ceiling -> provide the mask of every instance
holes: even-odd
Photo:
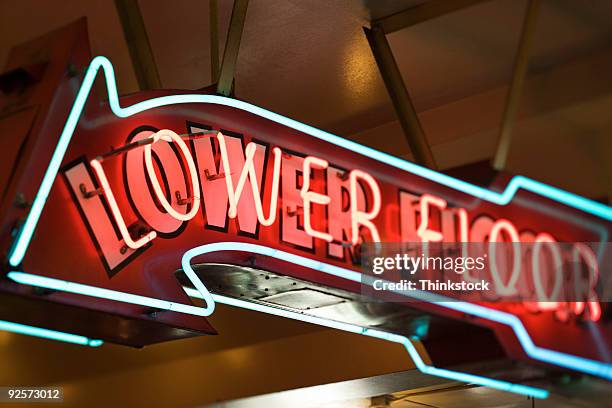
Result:
[[[422,3],[414,0],[311,0],[250,0],[236,72],[236,96],[279,113],[410,159],[411,155],[362,30],[372,17],[382,17]],[[512,172],[527,175],[593,198],[604,199],[612,195],[612,170],[608,158],[612,153],[610,137],[612,78],[609,74],[612,61],[605,57],[612,55],[612,3],[571,0],[544,0],[540,9],[530,63],[507,168]],[[522,0],[491,0],[387,35],[439,166],[446,169],[493,157],[526,2]],[[60,9],[53,2],[1,0],[0,5],[0,65],[5,62],[10,47],[84,16],[88,18],[92,52],[108,56],[115,65],[121,94],[139,90],[113,1],[64,0]],[[140,6],[164,88],[199,89],[211,83],[208,1],[199,0],[140,0]],[[221,52],[232,9],[232,0],[219,0],[219,27]]]

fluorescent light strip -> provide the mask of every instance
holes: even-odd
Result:
[[[69,333],[46,329],[2,320],[0,320],[0,330],[8,331],[21,334],[43,338],[70,343],[93,347],[98,347],[102,345],[103,341]]]
[[[321,318],[296,312],[282,308],[270,306],[216,294],[212,294],[214,301],[223,304],[305,322],[318,325],[398,343],[403,345],[419,370],[425,374],[446,378],[457,381],[476,384],[500,390],[543,399],[549,397],[549,391],[543,389],[480,376],[451,370],[437,368],[426,364],[410,340],[406,337],[360,326]],[[183,287],[186,293],[193,298],[201,298],[198,291],[187,287]]]
[[[94,58],[88,68],[50,162],[24,224],[18,233],[9,257],[10,264],[15,267],[21,263],[33,234],[43,208],[90,92],[99,69],[102,68],[105,77],[111,110],[118,117],[125,118],[153,108],[176,104],[203,103],[228,106],[257,115],[370,158],[484,200],[500,205],[508,204],[519,189],[527,190],[609,221],[612,220],[612,207],[585,198],[522,176],[515,176],[509,183],[503,193],[492,191],[426,168],[321,130],[248,103],[234,99],[213,95],[185,94],[159,97],[140,102],[125,108],[120,107],[113,66],[106,57],[100,56]]]
[[[203,290],[207,295],[200,295],[205,299],[210,299],[205,308],[182,304],[159,299],[112,290],[68,281],[20,272],[13,271],[8,273],[8,278],[18,283],[60,291],[110,300],[133,304],[159,309],[200,316],[209,316],[214,310],[214,303],[207,290]],[[198,285],[195,287],[203,286],[201,282],[196,277]]]
[[[458,301],[442,296],[428,292],[420,291],[404,291],[396,290],[395,293],[446,308],[503,324],[512,328],[524,350],[531,358],[552,364],[612,380],[612,365],[536,346],[519,318],[509,313],[462,301]],[[194,273],[190,263],[194,257],[207,253],[223,251],[237,251],[253,253],[271,257],[363,284],[372,285],[374,279],[370,276],[354,271],[261,245],[235,242],[223,242],[203,245],[189,250],[183,256],[181,263],[184,271]]]

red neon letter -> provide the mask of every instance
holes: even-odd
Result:
[[[250,179],[257,216],[260,223],[265,226],[272,225],[276,219],[278,199],[281,159],[281,150],[277,147],[273,148],[274,156],[274,164],[272,186],[269,215],[266,218],[263,212],[263,206],[259,186],[257,182],[257,176],[253,161],[256,148],[256,144],[252,142],[247,145],[245,156],[245,163],[243,167],[235,189],[233,185],[232,177],[229,177],[232,173],[229,161],[229,158],[223,134],[219,131],[218,138],[223,166],[227,176],[225,178],[229,202],[228,217],[233,218],[237,217],[238,205],[247,177]]]
[[[301,189],[303,181],[302,174],[304,158],[284,152],[281,169],[282,176],[281,181],[282,200],[280,230],[282,241],[304,248],[313,248],[313,237],[307,234],[303,227],[303,200],[301,196]]]
[[[367,173],[359,170],[352,170],[349,175],[350,183],[350,206],[352,234],[352,244],[357,245],[359,241],[359,231],[360,225],[364,226],[370,230],[374,242],[380,242],[380,237],[377,229],[372,220],[378,216],[381,208],[381,195],[379,186],[373,177]],[[368,185],[372,193],[373,203],[371,211],[360,211],[358,208],[358,179],[365,181]]]
[[[458,221],[459,228],[458,226],[459,234],[459,242],[465,243],[469,242],[468,231],[468,215],[467,211],[463,208],[459,208],[457,211],[457,215],[459,222]]]
[[[139,248],[156,238],[157,235],[155,231],[151,231],[135,241],[131,238],[122,215],[117,204],[101,164],[97,159],[93,159],[90,163],[97,176],[118,228],[124,241],[127,246],[133,249]]]
[[[417,234],[417,228],[416,224],[418,203],[419,197],[410,193],[404,191],[400,191],[399,201],[400,205],[400,231],[401,241],[406,242],[416,242],[419,238]]]
[[[137,215],[141,219],[161,236],[175,233],[184,222],[175,218],[164,210],[156,199],[156,194],[152,190],[144,160],[143,149],[139,148],[126,151],[124,162],[124,171],[127,193]],[[152,145],[153,160],[159,165],[165,179],[168,191],[179,192],[182,197],[187,197],[189,193],[189,188],[186,181],[182,164],[182,160],[173,147],[165,142]],[[131,143],[144,140],[150,140],[155,131],[150,130],[141,130],[126,142]]]
[[[310,186],[310,180],[311,168],[315,166],[321,169],[326,169],[328,166],[328,162],[322,159],[310,156],[309,156],[304,159],[303,166],[303,183],[301,191],[301,196],[303,200],[304,229],[307,234],[316,238],[320,238],[328,242],[334,241],[331,234],[313,229],[311,223],[310,215],[311,203],[324,205],[328,205],[331,200],[329,196],[314,192],[309,190]]]
[[[80,190],[80,186],[83,184],[88,191],[97,189],[87,169],[85,163],[81,163],[71,168],[64,173],[69,185],[73,192],[77,203],[81,209],[100,249],[103,258],[109,270],[113,270],[135,252],[133,250],[124,246],[124,242],[118,238],[116,233],[111,215],[106,211],[101,197],[98,195],[86,198]]]
[[[428,229],[429,223],[429,206],[432,205],[442,210],[446,208],[447,202],[443,199],[425,193],[420,200],[420,219],[419,226],[417,230],[417,234],[423,243],[432,242],[437,242],[442,241],[443,237],[442,233],[438,231]]]
[[[510,221],[503,219],[499,219],[493,225],[490,234],[488,247],[490,258],[490,265],[491,273],[498,295],[514,295],[517,291],[516,286],[521,270],[521,256],[518,231]],[[499,240],[502,230],[506,232],[510,238],[513,249],[513,257],[512,270],[507,286],[503,283],[497,268],[497,261],[496,244]]]
[[[532,260],[532,272],[534,285],[538,299],[549,299],[542,301],[538,301],[538,306],[540,310],[554,310],[558,308],[558,296],[560,291],[563,278],[562,268],[563,264],[562,256],[554,238],[550,235],[546,233],[541,233],[536,236],[533,247]],[[555,278],[553,289],[550,298],[546,296],[546,291],[543,286],[540,268],[540,253],[544,244],[550,249],[553,260],[553,271]]]
[[[175,132],[165,129],[158,132],[152,135],[155,144],[159,140],[176,143],[183,155],[187,164],[192,185],[193,200],[191,209],[188,213],[183,214],[175,210],[166,198],[155,172],[152,161],[151,144],[144,145],[144,157],[145,167],[148,173],[149,179],[157,198],[168,214],[178,220],[187,221],[193,218],[199,209],[200,203],[200,189],[194,161],[192,156],[186,144]]]
[[[588,319],[592,321],[598,321],[601,316],[601,308],[597,294],[595,291],[595,287],[599,278],[599,269],[596,255],[593,252],[589,247],[581,243],[576,243],[573,250],[574,260],[574,273],[577,279],[580,274],[579,265],[581,259],[585,260],[587,265],[589,276],[589,282],[586,294],[581,290],[576,287],[577,294],[576,292],[577,297],[585,295],[589,309]],[[584,302],[576,302],[574,306],[574,313],[577,315],[581,314],[584,310]]]
[[[355,263],[359,261],[358,251],[354,250],[351,241],[352,237],[351,216],[351,200],[349,175],[349,171],[337,168],[330,165],[326,171],[326,193],[330,198],[331,201],[327,207],[327,217],[328,231],[332,236],[334,240],[327,245],[327,251],[329,256],[340,259],[345,259],[347,255],[350,260]],[[357,205],[361,208],[367,207],[366,198],[366,193],[362,184],[358,183],[359,190],[357,200]]]

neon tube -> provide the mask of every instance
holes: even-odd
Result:
[[[273,148],[274,159],[273,176],[270,205],[269,216],[265,217],[263,209],[263,205],[253,160],[256,149],[256,144],[252,141],[246,146],[245,157],[245,162],[235,189],[233,186],[232,173],[224,135],[219,131],[217,137],[223,166],[226,176],[225,178],[229,204],[228,213],[228,218],[237,218],[238,203],[248,176],[251,185],[256,212],[259,223],[265,226],[271,226],[276,220],[280,176],[281,158],[282,151],[277,147]]]
[[[1,320],[0,321],[0,330],[12,332],[31,336],[70,343],[93,347],[98,347],[103,344],[103,340],[91,339],[84,336],[58,331],[32,326]]]
[[[158,308],[205,316],[211,314],[214,309],[214,300],[206,288],[197,276],[190,265],[191,259],[199,255],[223,251],[233,251],[248,252],[280,259],[284,261],[356,282],[373,285],[374,278],[351,270],[261,245],[235,242],[222,242],[205,245],[191,249],[184,254],[181,261],[183,271],[201,294],[206,298],[207,308],[210,312],[205,315],[197,308],[192,306],[176,304],[166,301],[64,281],[21,272],[9,272],[8,277],[19,283],[120,301],[132,299],[145,299],[156,304]],[[393,292],[403,296],[407,296],[442,307],[500,323],[512,328],[517,338],[527,355],[536,360],[612,380],[612,365],[536,346],[519,318],[509,313],[466,302],[452,300],[443,296],[418,290],[406,292],[398,290]],[[181,305],[179,309],[167,309],[167,305]],[[137,302],[128,303],[143,304]]]
[[[513,223],[505,219],[498,219],[493,225],[489,236],[488,249],[490,256],[489,264],[494,283],[495,288],[498,294],[503,295],[513,295],[517,293],[516,285],[518,281],[521,271],[521,250],[519,233]],[[509,241],[512,245],[513,260],[512,269],[507,284],[504,284],[499,274],[497,259],[497,251],[499,247],[498,242],[505,242],[501,239],[503,230],[509,235]]]
[[[443,237],[441,232],[429,229],[429,210],[430,206],[434,206],[441,210],[445,209],[447,206],[447,202],[443,199],[434,196],[430,194],[423,194],[419,200],[420,210],[420,221],[417,230],[417,234],[423,243],[442,241]]]
[[[216,294],[212,294],[213,299],[219,303],[300,321],[358,334],[402,344],[405,348],[414,362],[417,369],[425,374],[446,378],[457,381],[476,384],[500,390],[529,396],[541,399],[546,399],[550,395],[547,390],[538,388],[480,376],[451,370],[437,368],[426,364],[412,343],[407,337],[351,324],[322,318],[293,311],[280,307],[275,307]],[[187,287],[182,287],[188,295],[195,298],[201,298],[198,291]]]
[[[536,237],[531,258],[532,262],[532,274],[535,288],[538,299],[550,299],[547,301],[540,301],[538,304],[540,310],[553,310],[557,308],[558,303],[557,299],[561,288],[563,277],[561,268],[563,263],[562,255],[560,250],[556,243],[557,242],[550,234],[544,233],[539,233]],[[550,252],[554,261],[552,269],[555,273],[555,281],[550,298],[546,293],[542,280],[540,268],[540,258],[543,245],[546,245]]]
[[[166,198],[155,172],[152,159],[152,148],[150,143],[144,146],[144,162],[150,181],[158,200],[166,211],[169,214],[176,219],[182,221],[188,221],[194,217],[198,211],[200,206],[200,199],[199,195],[200,189],[196,168],[193,158],[187,146],[180,136],[170,130],[164,129],[152,135],[155,144],[160,139],[169,143],[175,142],[181,151],[185,159],[189,172],[192,185],[193,204],[189,212],[185,214],[180,213],[173,208]]]
[[[113,66],[106,57],[97,56],[91,62],[86,72],[72,108],[27,217],[19,231],[10,252],[9,261],[12,266],[17,266],[21,263],[33,234],[54,181],[91,90],[98,71],[102,69],[107,86],[109,105],[114,114],[122,119],[144,111],[158,107],[175,104],[204,103],[228,106],[254,114],[370,158],[484,200],[500,205],[505,205],[510,202],[519,189],[526,190],[609,221],[612,221],[612,207],[545,184],[522,176],[513,177],[503,192],[499,193],[449,176],[359,144],[248,103],[234,99],[215,95],[184,94],[159,97],[140,102],[124,108],[120,106]]]
[[[534,344],[523,324],[517,316],[506,312],[462,301],[455,301],[443,296],[423,291],[406,291],[396,290],[395,293],[446,308],[484,319],[494,321],[508,326],[512,328],[525,353],[533,359],[612,380],[612,365],[540,347]],[[372,285],[374,281],[372,277],[347,269],[268,247],[260,245],[234,242],[225,242],[204,245],[191,249],[184,254],[181,262],[184,271],[194,273],[190,263],[194,257],[204,254],[223,251],[235,251],[248,252],[271,257],[363,284]]]
[[[114,219],[124,241],[127,246],[133,249],[137,249],[145,245],[157,237],[157,233],[155,231],[151,231],[134,241],[131,237],[122,215],[113,194],[104,171],[99,160],[94,159],[89,162],[95,172],[104,192],[104,195],[112,213]]]
[[[311,169],[316,166],[319,169],[327,169],[328,165],[328,161],[313,156],[309,156],[304,159],[303,164],[302,178],[303,180],[300,195],[303,201],[303,215],[304,219],[303,224],[305,232],[312,237],[322,239],[328,242],[332,242],[333,238],[332,235],[326,232],[322,232],[314,229],[311,224],[311,203],[322,205],[327,205],[331,202],[331,198],[327,195],[321,194],[310,190],[310,185]]]
[[[164,310],[172,311],[200,316],[210,316],[214,310],[214,302],[206,289],[201,295],[206,300],[207,306],[204,308],[138,295],[113,290],[47,277],[20,272],[13,271],[8,273],[8,278],[18,283],[60,291],[110,300],[117,301],[144,306]],[[202,285],[198,278],[199,286],[192,282],[197,287]]]
[[[578,243],[574,247],[573,253],[574,257],[574,273],[579,274],[578,267],[580,263],[580,258],[584,259],[589,267],[589,287],[586,300],[589,307],[589,311],[592,321],[598,321],[601,317],[601,308],[598,301],[594,301],[592,297],[596,297],[595,286],[600,274],[597,260],[595,255],[587,246],[582,243]],[[575,313],[581,313],[584,308],[584,302],[574,302]]]
[[[374,178],[369,174],[360,170],[352,170],[349,174],[350,196],[351,233],[351,241],[353,245],[358,245],[360,236],[360,225],[366,228],[370,231],[372,242],[380,242],[380,237],[376,225],[371,221],[379,215],[382,201],[381,197],[380,188]],[[358,179],[362,180],[369,186],[372,196],[372,208],[368,211],[361,211],[357,208],[358,204],[357,192],[358,186]]]

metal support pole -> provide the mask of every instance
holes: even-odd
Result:
[[[533,41],[537,17],[540,5],[540,0],[529,0],[526,8],[521,36],[515,60],[514,70],[506,100],[505,108],[501,124],[499,137],[495,155],[492,165],[496,170],[502,170],[506,167],[508,155],[511,143],[512,131],[519,105],[522,90],[528,66],[529,54]]]
[[[160,89],[161,83],[144,23],[137,0],[115,0],[115,4],[117,9],[137,79],[141,90]]]
[[[403,80],[382,27],[375,25],[370,29],[363,27],[378,67],[397,114],[415,161],[424,166],[435,169],[436,165],[429,145],[426,139],[417,114],[409,94],[406,88]]]
[[[489,0],[430,0],[423,3],[403,11],[372,21],[372,26],[376,25],[382,27],[383,31],[387,34],[451,13]]]
[[[248,0],[234,0],[234,3],[227,36],[221,68],[217,85],[217,93],[222,95],[229,96],[232,90],[234,79],[235,69],[243,30],[248,6]]]
[[[215,83],[217,81],[219,73],[219,56],[218,33],[218,4],[217,0],[209,0],[209,13],[210,35],[210,47],[211,69],[211,83]]]

